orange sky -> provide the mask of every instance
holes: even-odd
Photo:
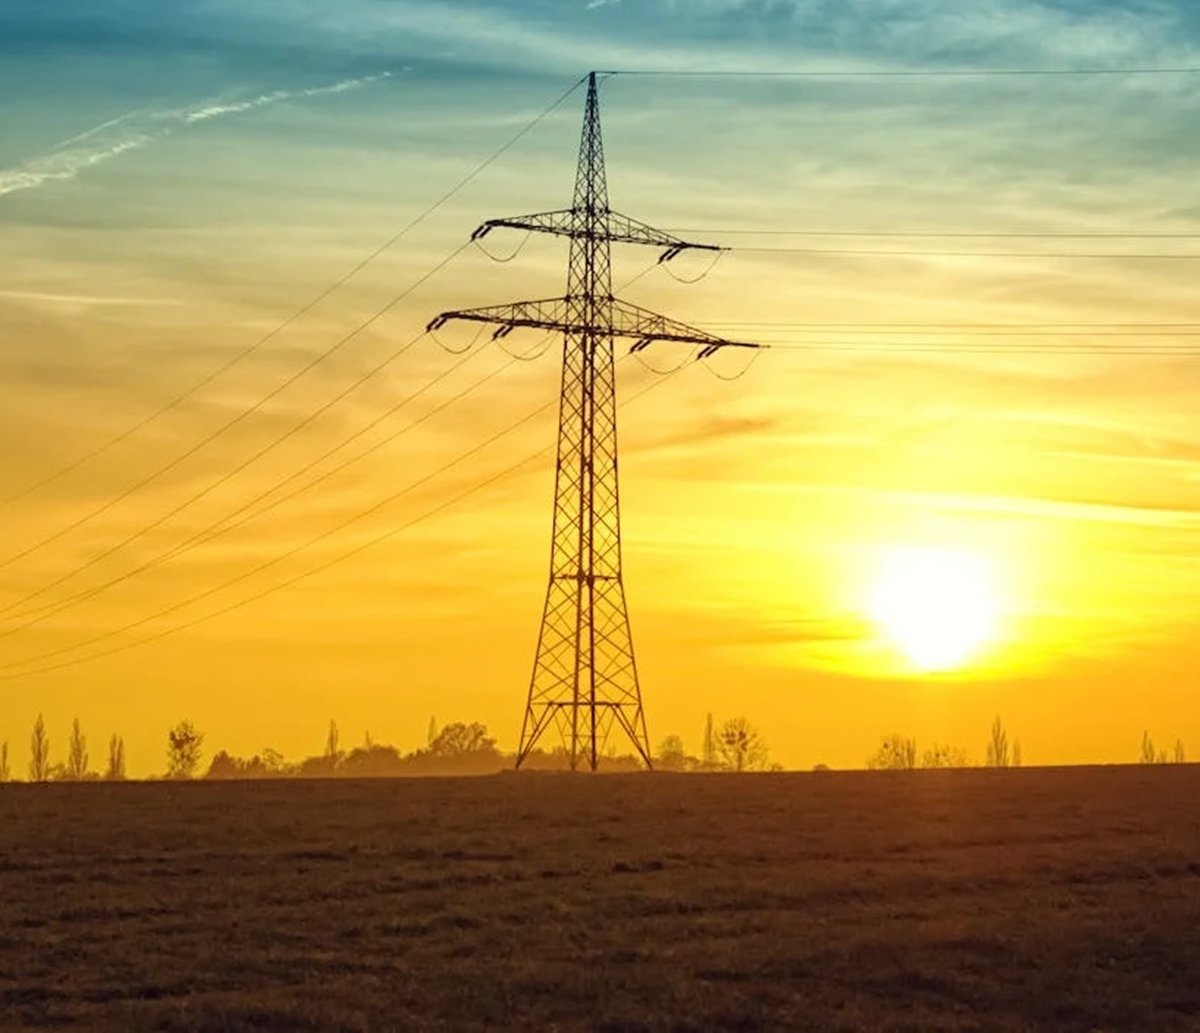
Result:
[[[730,254],[697,286],[678,283],[657,267],[627,290],[628,299],[699,325],[780,345],[732,383],[690,367],[620,412],[627,590],[653,742],[677,732],[696,750],[706,714],[750,717],[786,766],[858,766],[891,730],[963,747],[979,761],[992,716],[1001,714],[1032,764],[1136,760],[1142,732],[1200,750],[1200,713],[1192,686],[1200,502],[1200,439],[1194,422],[1197,356],[1152,354],[1196,338],[1114,335],[1115,324],[1200,324],[1192,261],[997,257],[992,252],[1190,253],[1194,240],[779,238],[761,230],[1197,233],[1186,141],[1155,136],[1199,107],[1195,78],[1176,81],[761,84],[732,89],[616,79],[603,90],[613,207],[662,227],[761,231],[721,242],[924,255]],[[281,99],[197,122],[154,123],[163,135],[94,167],[0,195],[2,493],[33,483],[137,422],[261,337],[449,187],[561,91],[558,78],[507,85],[444,79],[417,70],[332,93]],[[552,474],[548,457],[306,582],[157,643],[39,675],[19,665],[144,617],[245,572],[395,493],[555,397],[557,344],[541,360],[507,365],[499,345],[481,345],[473,358],[362,440],[378,442],[465,389],[480,386],[350,470],[214,543],[0,640],[0,729],[22,774],[30,723],[44,711],[60,756],[72,716],[89,732],[95,763],[111,730],[126,735],[133,774],[161,771],[166,727],[187,716],[218,750],[317,753],[332,716],[351,745],[365,733],[408,749],[422,744],[429,718],[485,720],[507,749],[515,745],[546,576]],[[258,354],[95,462],[6,507],[4,561],[110,500],[261,397],[452,252],[483,218],[562,206],[569,193],[582,97],[576,97],[466,191]],[[164,514],[327,401],[444,310],[561,294],[566,250],[556,241],[533,239],[509,266],[471,250],[260,412],[171,472],[73,532],[0,570],[4,605],[12,605]],[[891,549],[948,545],[984,558],[997,577],[998,635],[957,672],[922,676],[866,617],[872,571]],[[138,566],[220,519],[457,362],[427,338],[301,433],[173,519],[37,601],[58,599]],[[412,519],[552,443],[553,413],[547,413],[334,538],[233,588],[102,646],[129,640],[224,607]],[[51,146],[29,133],[4,145],[0,188]],[[657,256],[620,250],[616,283],[646,272]],[[623,397],[655,376],[629,359],[621,364]],[[658,345],[648,361],[668,369],[687,355]],[[742,359],[722,354],[710,366],[731,376]],[[681,258],[676,274],[702,273],[703,257]],[[498,234],[487,243],[502,255],[521,242]],[[308,77],[306,89],[355,77]],[[513,335],[515,352],[540,343]]]

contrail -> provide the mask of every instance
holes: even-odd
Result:
[[[344,80],[328,86],[297,90],[277,90],[244,101],[224,103],[213,103],[187,111],[183,115],[184,121],[189,124],[229,114],[238,113],[295,98],[303,98],[327,94],[340,93],[391,77],[390,71],[377,75],[355,79]]]
[[[85,131],[60,143],[48,153],[7,169],[0,169],[0,196],[22,190],[39,188],[47,183],[71,180],[85,170],[131,151],[138,150],[181,127],[294,99],[341,93],[390,78],[391,71],[375,75],[339,81],[330,85],[297,90],[277,90],[242,101],[206,101],[189,108],[157,111],[142,109],[124,114]],[[77,146],[90,140],[97,141],[89,146]]]
[[[106,130],[126,122],[139,115],[146,113],[149,109],[139,108],[111,119],[60,142],[51,149],[51,153],[60,151],[71,145],[92,137]]]
[[[48,182],[70,180],[75,178],[81,171],[116,157],[124,153],[144,147],[157,135],[138,134],[103,147],[87,149],[61,150],[29,161],[17,167],[0,171],[0,196],[21,190],[37,188]]]

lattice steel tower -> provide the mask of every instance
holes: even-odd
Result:
[[[690,249],[717,251],[715,246],[688,243],[609,209],[597,88],[597,72],[588,76],[587,99],[572,208],[487,222],[474,232],[476,241],[499,226],[562,236],[571,240],[566,297],[442,313],[428,327],[434,331],[452,319],[496,324],[495,340],[522,326],[563,332],[564,339],[550,576],[517,760],[518,768],[552,727],[568,749],[572,769],[598,767],[605,744],[615,728],[622,731],[648,766],[652,759],[630,628],[622,573],[614,353],[614,338],[632,339],[638,351],[659,340],[700,344],[702,359],[723,347],[757,347],[751,344],[725,340],[613,298],[610,249],[613,242],[647,245],[663,249],[662,262]]]

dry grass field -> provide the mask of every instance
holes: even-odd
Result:
[[[1200,1030],[1200,767],[735,776],[517,776],[454,780],[0,787],[0,1026],[9,1029],[76,1026],[85,1029],[453,1029],[1186,1030]]]

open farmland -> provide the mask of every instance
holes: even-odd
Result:
[[[923,1029],[1200,1029],[1200,767],[735,776],[606,776],[515,775],[455,780],[0,786],[0,1027],[362,1029]]]

